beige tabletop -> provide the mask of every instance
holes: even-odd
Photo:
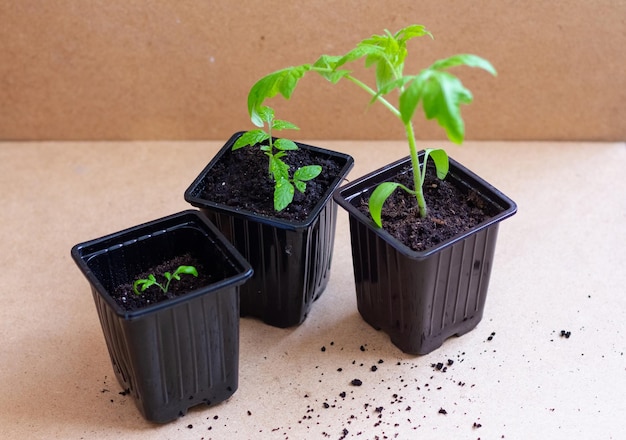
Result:
[[[241,319],[239,389],[228,401],[213,407],[197,407],[175,422],[157,426],[143,420],[130,397],[124,395],[114,376],[89,288],[70,256],[71,245],[188,208],[182,194],[220,146],[221,142],[160,142],[0,143],[0,296],[0,437],[4,439],[372,439],[377,438],[532,439],[618,439],[626,436],[626,269],[626,145],[622,143],[472,142],[448,148],[450,155],[472,169],[518,203],[518,214],[501,224],[484,319],[474,331],[449,341],[428,356],[406,355],[393,346],[386,334],[369,327],[357,313],[346,212],[340,209],[330,283],[305,322],[297,328],[276,329],[249,318]],[[408,154],[403,142],[319,141],[309,143],[352,154],[356,164],[348,178],[355,178]],[[451,361],[445,372],[431,365]],[[448,145],[441,142],[421,142],[422,146]],[[360,388],[350,384],[356,377],[362,381]]]

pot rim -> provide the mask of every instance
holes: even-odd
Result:
[[[363,214],[350,202],[362,194],[374,189],[378,184],[388,180],[394,176],[411,160],[409,155],[371,172],[335,190],[333,194],[334,200],[352,216],[356,218],[359,222],[367,226],[369,230],[377,235],[403,254],[412,259],[421,260],[439,252],[445,248],[449,247],[482,230],[494,225],[516,213],[517,207],[515,202],[492,185],[476,174],[452,158],[449,158],[450,165],[449,174],[454,180],[475,190],[489,202],[500,208],[500,212],[465,232],[442,242],[435,246],[423,251],[415,251],[382,228],[378,228],[371,218]],[[420,150],[419,157],[423,157],[424,152]]]
[[[228,287],[244,283],[248,278],[252,276],[253,270],[250,265],[216,227],[197,210],[190,209],[137,225],[94,239],[77,244],[71,248],[71,255],[77,265],[94,290],[102,297],[116,314],[127,320],[135,319],[194,299],[200,296]],[[222,248],[223,252],[235,270],[235,274],[189,292],[183,295],[152,304],[143,308],[130,311],[123,308],[112,298],[107,289],[88,265],[89,260],[98,256],[135,243],[146,243],[153,237],[183,228],[192,228],[200,231],[210,240]]]
[[[184,199],[193,206],[203,209],[210,209],[248,220],[252,219],[276,228],[291,230],[305,229],[311,226],[325,205],[332,199],[333,193],[340,185],[354,165],[354,159],[347,154],[310,145],[299,142],[295,142],[299,147],[335,158],[344,159],[345,163],[327,190],[310,212],[306,219],[298,221],[291,221],[257,213],[244,209],[224,205],[193,194],[204,178],[221,158],[225,154],[229,151],[234,143],[244,132],[235,132],[231,137],[198,175],[184,193]]]

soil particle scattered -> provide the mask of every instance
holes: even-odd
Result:
[[[364,383],[359,379],[356,379],[356,378],[351,381],[351,385],[356,386],[360,386]]]

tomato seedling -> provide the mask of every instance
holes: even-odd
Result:
[[[180,280],[180,275],[185,274],[197,277],[198,275],[197,269],[193,266],[187,266],[181,265],[172,273],[166,272],[162,275],[166,280],[165,284],[158,283],[154,274],[150,274],[147,279],[138,279],[133,284],[133,290],[135,294],[139,295],[153,285],[159,287],[163,293],[167,293],[172,280]],[[137,290],[140,286],[141,291]]]
[[[275,185],[273,197],[275,211],[283,211],[293,200],[295,189],[303,193],[306,189],[306,182],[315,178],[321,173],[322,167],[318,165],[308,165],[297,169],[290,178],[289,167],[282,159],[286,156],[288,151],[298,150],[298,147],[295,142],[285,138],[274,139],[271,133],[275,130],[291,129],[298,130],[297,126],[285,120],[275,119],[274,110],[267,106],[263,106],[257,110],[259,127],[263,127],[267,124],[267,131],[261,128],[246,132],[239,137],[232,147],[233,151],[246,146],[259,145],[261,149],[269,159],[269,174],[272,178]]]

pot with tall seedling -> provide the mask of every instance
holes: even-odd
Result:
[[[185,192],[185,200],[197,207],[213,222],[250,263],[254,271],[253,277],[241,287],[241,316],[250,316],[276,327],[290,327],[302,323],[328,284],[336,225],[337,205],[331,197],[353,165],[353,159],[349,155],[273,136],[277,131],[299,129],[295,124],[275,117],[274,110],[267,106],[260,107],[249,107],[252,121],[258,128],[245,132],[235,133],[198,176]]]
[[[334,84],[342,80],[351,82],[371,96],[371,102],[381,104],[396,117],[405,133],[410,155],[362,177],[335,191],[334,200],[349,212],[349,218],[358,309],[363,318],[371,325],[388,333],[396,346],[408,353],[425,354],[439,347],[450,336],[463,334],[474,328],[482,318],[493,261],[499,222],[517,212],[515,203],[501,192],[453,159],[442,148],[418,151],[413,122],[420,104],[427,120],[435,119],[454,143],[463,143],[465,131],[459,107],[472,101],[472,94],[450,70],[458,65],[481,69],[495,76],[497,72],[486,59],[470,54],[461,54],[438,60],[416,74],[405,74],[404,68],[408,50],[407,43],[417,37],[432,36],[423,25],[410,25],[393,34],[389,31],[363,40],[343,56],[322,55],[313,63],[291,67],[274,72],[259,81],[252,90],[250,102],[251,114],[261,117],[265,99],[279,93],[288,98],[306,72],[315,72]],[[356,77],[347,65],[363,58],[367,67],[374,70],[374,86]]]

